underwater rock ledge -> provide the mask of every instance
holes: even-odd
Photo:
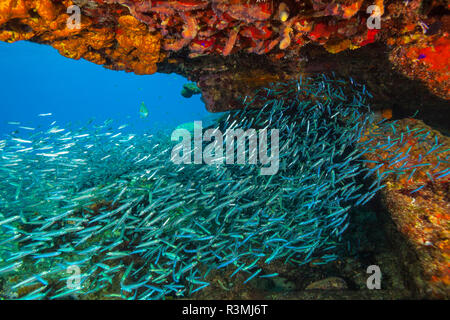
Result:
[[[315,0],[311,1],[226,1],[222,0],[168,1],[94,0],[55,1],[51,0],[3,0],[0,9],[0,40],[10,42],[25,40],[52,45],[64,56],[75,59],[82,58],[114,70],[123,70],[140,74],[175,71],[198,83],[203,92],[208,111],[220,111],[236,108],[236,95],[245,96],[253,87],[264,86],[271,82],[297,76],[301,73],[322,72],[338,69],[360,75],[372,75],[367,88],[383,102],[388,102],[393,92],[409,96],[411,100],[402,102],[398,108],[403,111],[420,108],[427,115],[433,103],[423,106],[409,103],[427,91],[443,100],[433,110],[444,110],[442,105],[450,98],[450,73],[448,64],[450,48],[449,32],[450,28],[449,5],[446,1],[375,1],[381,12],[381,29],[368,29],[369,14],[365,12],[371,3],[362,0],[354,1]],[[69,29],[67,9],[74,4],[81,9],[81,28]],[[405,91],[405,79],[418,80],[425,87],[416,93],[417,84]],[[218,94],[225,81],[234,92],[224,96]],[[385,94],[377,92],[374,81],[386,86]],[[371,47],[355,56],[352,52],[358,52],[367,47]],[[310,49],[311,45],[323,48],[322,50]],[[353,57],[365,63],[352,62]],[[384,45],[372,47],[373,42]],[[404,81],[395,81],[403,76]]]
[[[406,283],[421,297],[425,296],[444,299],[450,299],[450,232],[448,225],[450,218],[450,180],[437,181],[424,173],[421,178],[413,181],[406,179],[388,179],[387,186],[381,193],[381,203],[384,208],[388,215],[381,218],[385,223],[387,235],[401,262],[401,267],[404,271]],[[402,132],[408,128],[412,130],[422,130],[430,132],[442,143],[444,149],[450,150],[450,138],[443,135],[427,126],[421,121],[414,119],[404,119],[399,122]],[[421,147],[417,144],[412,143],[411,153],[417,157],[421,152]],[[420,181],[426,185],[415,193],[410,193]],[[435,161],[430,164],[436,165]]]

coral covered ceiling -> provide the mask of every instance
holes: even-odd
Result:
[[[356,50],[375,42],[383,43],[386,47],[393,67],[410,79],[420,79],[436,95],[444,99],[450,99],[449,82],[449,5],[447,1],[386,1],[312,0],[308,1],[290,0],[279,1],[259,0],[186,0],[156,1],[134,0],[0,0],[0,40],[8,42],[26,40],[53,45],[63,56],[75,59],[82,58],[114,70],[123,70],[141,74],[152,74],[158,70],[158,65],[165,64],[161,69],[170,69],[167,65],[179,66],[187,61],[234,57],[236,62],[244,56],[264,56],[276,66],[290,61],[295,63],[300,60],[308,64],[302,56],[303,49],[315,44],[324,48],[330,55],[345,51]],[[262,84],[284,76],[277,71],[261,74],[254,70],[238,77],[239,81],[248,83],[250,79]],[[79,28],[69,29],[67,22],[71,16],[66,9],[73,5],[81,9],[81,23]],[[371,5],[378,6],[381,17],[380,29],[367,28],[375,22],[366,9]],[[222,77],[217,72],[224,62],[217,62],[213,67],[215,73],[212,78]],[[196,74],[197,69],[186,75],[196,81],[202,80]]]

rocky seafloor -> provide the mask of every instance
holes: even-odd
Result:
[[[447,1],[370,1],[322,0],[298,1],[206,1],[62,0],[0,0],[0,40],[10,42],[24,40],[51,45],[67,58],[87,60],[114,70],[125,70],[139,75],[159,72],[180,74],[199,85],[207,110],[214,112],[242,108],[239,98],[246,96],[252,97],[255,91],[272,83],[315,74],[332,74],[364,84],[372,95],[371,108],[390,121],[399,120],[400,125],[407,133],[412,128],[423,129],[438,137],[445,149],[449,149],[450,115],[450,81],[449,58],[450,6]],[[416,180],[387,180],[387,186],[371,203],[367,211],[356,212],[346,235],[350,248],[342,252],[339,259],[327,265],[308,265],[294,267],[275,262],[267,269],[281,275],[273,279],[260,279],[244,285],[244,276],[238,274],[231,285],[227,272],[211,273],[208,280],[212,285],[192,296],[199,299],[391,299],[450,298],[449,193],[449,178],[436,181],[424,174]],[[382,290],[367,290],[368,265],[378,265],[383,271]],[[373,3],[380,8],[381,29],[368,29],[366,8]],[[67,7],[77,5],[81,11],[81,24],[79,28],[67,28]],[[421,155],[421,146],[411,140],[412,154]],[[425,187],[411,195],[419,183],[425,183]]]

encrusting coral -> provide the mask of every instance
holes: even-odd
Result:
[[[368,144],[379,147],[377,152],[370,152],[366,154],[368,165],[385,179],[386,187],[381,191],[382,201],[397,229],[413,249],[414,254],[408,254],[412,250],[399,241],[398,251],[402,259],[404,268],[421,294],[435,297],[448,298],[450,282],[450,235],[449,231],[450,209],[450,139],[416,119],[404,119],[402,120],[389,122],[381,127],[374,128],[373,132],[366,135],[365,139],[372,137]],[[400,171],[400,176],[393,175]]]
[[[60,54],[68,58],[77,59],[83,58],[111,69],[132,71],[138,74],[150,74],[156,72],[156,63],[163,60],[163,56],[160,50],[160,44],[161,36],[156,33],[149,33],[146,26],[131,15],[127,15],[125,10],[120,9],[116,10],[116,14],[125,13],[117,17],[115,26],[107,26],[100,24],[94,19],[81,14],[80,28],[68,28],[68,21],[70,17],[66,9],[73,5],[73,1],[65,1],[59,2],[48,0],[43,1],[37,0],[5,0],[0,3],[0,41],[13,42],[21,40],[30,40],[50,44],[58,50]]]

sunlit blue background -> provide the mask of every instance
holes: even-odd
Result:
[[[73,60],[62,56],[52,47],[23,41],[11,44],[0,42],[0,90],[1,94],[0,105],[0,135],[17,130],[17,126],[8,124],[8,122],[20,122],[22,126],[46,129],[53,120],[61,127],[71,122],[81,126],[94,117],[97,124],[109,119],[114,119],[117,125],[130,124],[133,131],[140,132],[153,128],[166,127],[175,127],[180,124],[197,120],[208,120],[212,115],[207,112],[199,94],[188,99],[181,96],[182,85],[189,82],[184,78],[175,74],[156,74],[143,76],[130,73],[109,70],[85,60]],[[149,117],[140,119],[139,108],[143,101],[149,110]],[[38,114],[53,113],[51,117],[38,117]]]

